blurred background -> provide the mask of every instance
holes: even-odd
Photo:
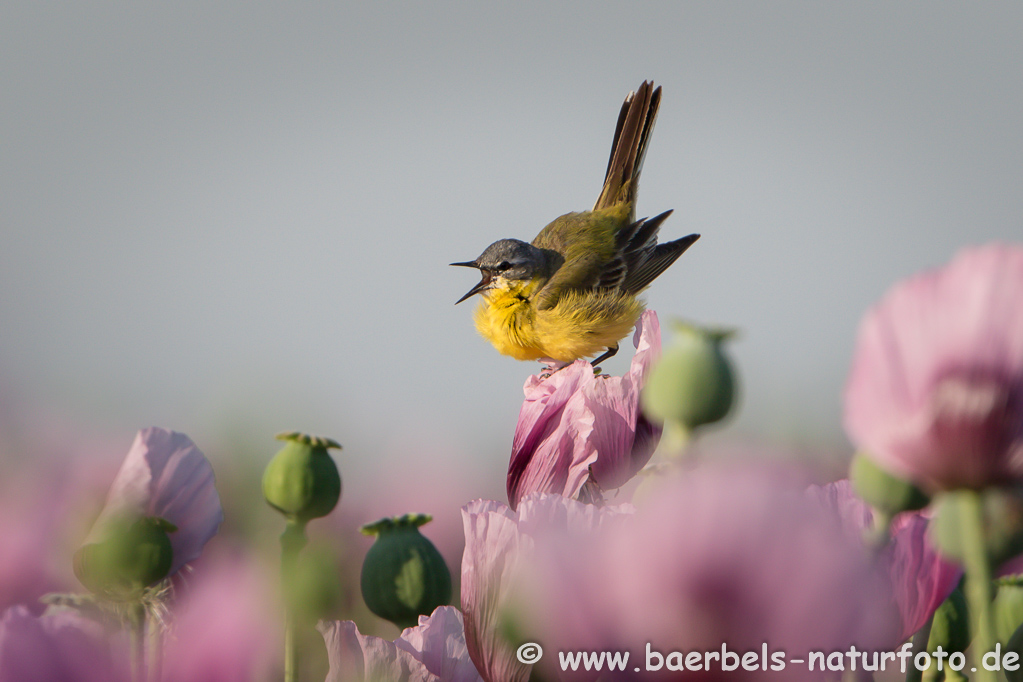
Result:
[[[895,280],[943,263],[964,245],[1023,238],[1023,5],[757,2],[702,3],[309,3],[276,7],[247,3],[6,3],[0,10],[0,444],[6,462],[75,455],[97,481],[95,507],[137,430],[152,424],[187,432],[214,461],[231,528],[277,524],[258,497],[258,475],[277,447],[273,433],[295,429],[337,438],[346,491],[341,507],[348,527],[406,511],[432,512],[439,520],[425,528],[457,569],[462,531],[457,508],[474,497],[504,498],[504,474],[525,378],[539,368],[501,356],[473,331],[472,304],[452,305],[478,278],[447,263],[472,259],[498,237],[532,238],[551,218],[590,207],[599,193],[617,113],[624,95],[646,78],[664,86],[663,102],[643,175],[639,215],[676,209],[661,231],[666,240],[699,231],[703,238],[652,286],[646,301],[662,317],[739,327],[733,353],[741,372],[742,402],[733,420],[709,439],[839,462],[850,450],[841,428],[841,396],[859,317]],[[631,357],[629,341],[604,370],[621,374]],[[230,500],[260,511],[231,516]]]

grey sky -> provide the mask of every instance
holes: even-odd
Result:
[[[599,190],[618,108],[626,92],[648,77],[665,87],[640,194],[640,215],[676,209],[662,230],[666,239],[700,231],[704,237],[653,285],[646,299],[664,321],[673,316],[742,328],[733,350],[742,374],[744,405],[731,430],[784,441],[842,443],[840,396],[860,314],[896,279],[944,262],[964,244],[1023,238],[1023,5],[1012,3],[712,3],[310,3],[271,7],[246,3],[6,3],[0,11],[0,388],[4,400],[114,430],[160,424],[202,438],[239,423],[261,436],[296,428],[336,437],[363,466],[398,456],[472,457],[505,465],[525,377],[536,367],[500,356],[472,329],[472,304],[452,305],[476,280],[448,262],[473,258],[498,237],[529,238],[559,213],[589,208]],[[605,369],[621,373],[632,354],[624,351]]]

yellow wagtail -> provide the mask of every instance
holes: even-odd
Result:
[[[671,209],[652,218],[635,220],[635,204],[639,175],[660,102],[661,88],[645,81],[636,92],[630,92],[620,111],[603,188],[592,210],[561,215],[544,228],[530,244],[516,239],[503,239],[493,243],[475,260],[451,265],[478,268],[483,278],[457,304],[480,292],[484,298],[474,315],[477,329],[499,352],[521,360],[546,359],[569,362],[607,350],[592,362],[594,366],[618,352],[618,342],[632,330],[645,305],[635,297],[700,237],[697,233],[659,245],[656,240],[661,223],[672,213]]]

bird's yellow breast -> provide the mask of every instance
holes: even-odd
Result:
[[[617,291],[567,291],[553,308],[539,310],[529,298],[540,287],[538,282],[511,282],[485,292],[474,316],[477,331],[501,353],[522,360],[549,358],[565,362],[595,355],[614,345],[631,331],[644,309],[643,303],[634,296]]]

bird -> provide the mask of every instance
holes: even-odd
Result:
[[[619,113],[603,186],[592,210],[568,213],[554,219],[529,243],[516,239],[501,239],[491,244],[474,260],[449,265],[479,269],[483,279],[457,301],[456,305],[479,293],[483,299],[473,315],[476,328],[500,353],[522,360],[536,360],[566,364],[605,351],[590,363],[595,367],[618,352],[618,342],[632,330],[646,306],[636,297],[700,237],[697,233],[658,245],[658,231],[672,211],[637,220],[635,207],[639,178],[661,100],[661,89],[648,80],[627,95]]]

